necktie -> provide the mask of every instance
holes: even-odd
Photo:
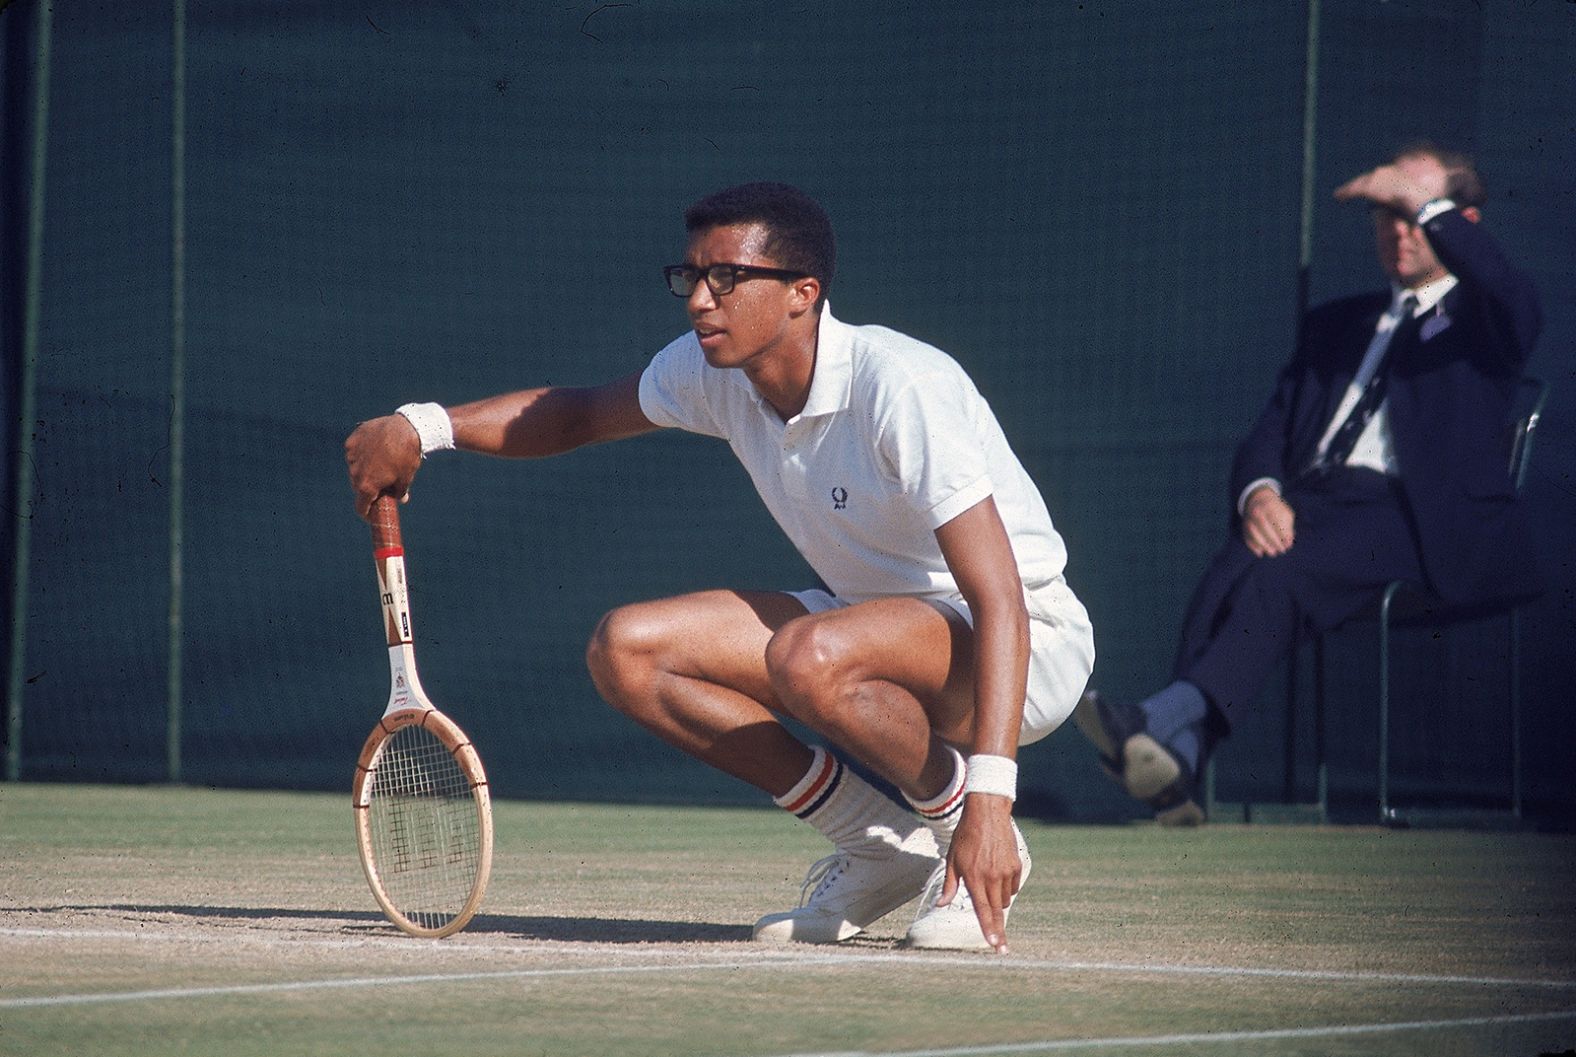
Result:
[[[1386,396],[1388,375],[1394,352],[1403,340],[1408,340],[1419,324],[1415,314],[1416,298],[1408,294],[1402,301],[1400,319],[1391,334],[1377,366],[1357,402],[1332,438],[1326,450],[1315,466],[1316,470],[1325,470],[1342,465],[1350,455],[1363,431]]]

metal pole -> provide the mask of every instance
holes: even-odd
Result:
[[[185,385],[185,33],[186,12],[184,0],[173,0],[172,114],[172,224],[171,337],[169,444],[169,582],[167,683],[167,772],[169,782],[178,783],[182,777],[183,625],[183,552]]]
[[[1299,283],[1297,308],[1299,323],[1308,306],[1311,269],[1315,195],[1318,98],[1318,68],[1320,49],[1320,0],[1308,0],[1307,11],[1303,127],[1299,261]]]
[[[22,353],[19,389],[15,474],[17,503],[14,541],[7,699],[7,731],[6,776],[8,781],[20,780],[22,759],[21,748],[29,577],[31,525],[34,484],[34,440],[38,352],[41,306],[52,17],[52,4],[47,0],[37,5],[34,115]]]
[[[1311,275],[1315,196],[1321,11],[1320,0],[1308,0],[1306,36],[1301,192],[1298,289],[1296,309],[1300,342],[1302,321],[1307,313],[1311,296]],[[1329,775],[1326,736],[1326,697],[1324,644],[1322,637],[1314,641],[1314,730],[1317,797],[1320,823],[1327,822],[1329,814]]]
[[[1307,311],[1310,294],[1315,171],[1319,41],[1319,0],[1308,0],[1307,10],[1301,188],[1299,223],[1299,253],[1295,302],[1295,315],[1300,345],[1302,321]],[[1299,655],[1298,648],[1294,647],[1287,661],[1287,699],[1283,745],[1283,800],[1288,803],[1296,802],[1297,788]],[[1321,784],[1323,779],[1322,729],[1315,732],[1315,755]],[[1322,783],[1320,794],[1321,811],[1324,803]]]

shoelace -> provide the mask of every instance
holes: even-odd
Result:
[[[933,910],[945,884],[946,871],[944,862],[933,873],[925,888],[917,907],[914,920],[917,921],[929,911]],[[948,910],[965,911],[972,911],[972,902],[966,886],[960,881],[952,901],[948,906]]]
[[[820,859],[811,866],[801,887],[800,907],[806,906],[847,867],[849,857],[844,853],[839,852]]]

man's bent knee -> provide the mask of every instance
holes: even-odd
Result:
[[[766,647],[765,661],[772,688],[780,702],[799,719],[812,722],[816,714],[831,707],[849,683],[849,649],[844,637],[824,621],[807,617],[788,622],[773,635]]]
[[[589,641],[586,653],[587,666],[595,686],[607,702],[626,712],[642,697],[654,670],[659,638],[651,622],[643,617],[638,606],[623,606],[602,616]]]

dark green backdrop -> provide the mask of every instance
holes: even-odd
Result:
[[[353,424],[412,398],[454,402],[528,384],[592,382],[636,369],[686,324],[657,271],[681,252],[683,205],[721,184],[766,177],[799,183],[827,204],[840,234],[839,316],[893,326],[947,348],[975,375],[1042,488],[1072,551],[1068,576],[1096,619],[1101,685],[1132,696],[1165,679],[1182,604],[1225,525],[1228,456],[1290,348],[1299,297],[1306,132],[1313,162],[1308,287],[1315,300],[1377,285],[1364,211],[1331,203],[1329,190],[1414,135],[1430,134],[1476,152],[1496,196],[1488,222],[1540,282],[1550,322],[1533,367],[1555,385],[1528,496],[1547,541],[1553,588],[1527,619],[1528,773],[1533,801],[1555,815],[1572,807],[1573,438],[1575,3],[1323,0],[1317,10],[1315,106],[1305,107],[1306,3],[556,3],[186,3],[182,52],[171,3],[58,2],[53,5],[31,488],[17,485],[22,385],[41,0],[3,7],[3,274],[8,572],[25,518],[29,585],[20,686],[22,778],[133,781],[165,779],[172,487],[181,486],[180,776],[184,782],[341,788],[387,683],[367,534],[352,513],[338,446]],[[622,601],[706,586],[797,587],[809,581],[721,444],[666,434],[529,465],[446,454],[426,465],[405,515],[420,656],[427,686],[486,750],[498,793],[528,797],[762,800],[662,747],[599,703],[583,670],[582,644],[601,611]],[[1480,753],[1501,731],[1503,705],[1470,636],[1465,646],[1419,655],[1402,762],[1412,775],[1471,783],[1503,777],[1503,764]],[[1024,756],[1028,803],[1062,818],[1128,813],[1070,727]],[[1222,792],[1256,797],[1279,790],[1281,731],[1272,687],[1263,719],[1223,754]],[[1374,755],[1362,670],[1343,672],[1334,685],[1336,781],[1355,794]],[[172,349],[184,355],[180,480],[171,479]],[[183,332],[173,311],[176,223],[184,223]]]

